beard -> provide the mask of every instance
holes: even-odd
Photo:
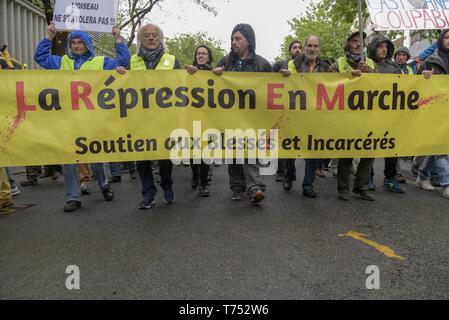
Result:
[[[319,54],[320,53],[307,53],[306,51],[305,56],[308,60],[316,60],[318,58]]]

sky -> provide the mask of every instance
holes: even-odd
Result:
[[[218,13],[216,17],[192,2],[184,0],[165,0],[161,9],[156,9],[150,15],[150,21],[159,25],[162,29],[166,37],[172,37],[178,33],[194,33],[200,31],[206,31],[212,37],[223,42],[222,47],[228,51],[231,47],[230,38],[234,26],[239,23],[249,23],[256,32],[256,52],[271,62],[281,53],[280,48],[285,36],[292,33],[287,21],[302,14],[310,0],[228,0],[211,0],[210,3],[216,8]]]

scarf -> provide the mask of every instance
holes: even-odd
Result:
[[[160,60],[164,52],[162,46],[156,49],[152,50],[148,50],[141,46],[139,52],[139,56],[140,56],[144,59],[147,69],[155,69]]]

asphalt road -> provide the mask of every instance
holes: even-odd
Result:
[[[315,189],[319,192],[319,199],[304,199],[297,181],[292,192],[285,192],[273,177],[266,177],[268,188],[266,201],[259,207],[253,207],[247,202],[231,202],[226,166],[215,168],[210,198],[202,199],[190,187],[190,168],[176,167],[174,172],[177,203],[171,206],[165,205],[159,191],[156,208],[141,212],[137,208],[140,198],[140,184],[124,173],[122,183],[113,185],[116,199],[106,204],[97,188],[93,187],[93,193],[83,198],[83,208],[73,213],[64,213],[62,209],[65,202],[63,181],[40,180],[40,185],[21,189],[22,193],[15,199],[16,205],[37,204],[27,209],[17,209],[15,213],[0,215],[0,299],[426,299],[449,299],[449,201],[443,198],[440,192],[426,192],[418,189],[409,170],[410,163],[401,162],[407,179],[407,194],[392,194],[381,190],[383,163],[376,160],[376,201],[372,203],[356,199],[346,203],[337,200],[336,181],[328,172],[326,178],[317,178]],[[80,269],[80,290],[66,289],[66,267],[74,264]],[[380,290],[367,290],[367,266],[376,265],[380,273]],[[339,236],[351,231],[365,234],[375,243]],[[385,253],[390,249],[403,260],[389,257],[374,247],[378,244]],[[297,161],[298,177],[303,178],[303,161]],[[25,180],[24,174],[17,174],[17,180]]]

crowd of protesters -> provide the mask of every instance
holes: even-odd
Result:
[[[320,56],[322,43],[319,36],[311,35],[302,43],[298,40],[292,41],[289,46],[290,59],[276,62],[273,66],[264,58],[256,53],[256,38],[253,28],[247,24],[238,24],[231,32],[232,47],[230,53],[213,66],[212,50],[200,42],[194,54],[192,64],[184,67],[191,75],[200,70],[208,70],[218,76],[228,72],[278,72],[287,77],[297,73],[347,73],[358,78],[365,73],[404,74],[411,75],[420,74],[427,80],[434,74],[449,74],[449,30],[442,30],[438,41],[413,60],[407,47],[401,47],[396,50],[391,40],[386,36],[378,35],[369,42],[365,53],[366,34],[354,30],[350,32],[344,45],[344,55],[333,64]],[[35,54],[35,60],[43,69],[64,70],[116,70],[120,75],[130,70],[171,70],[183,68],[177,58],[170,54],[165,44],[163,32],[159,26],[152,24],[143,25],[138,32],[137,54],[132,55],[121,37],[119,28],[113,27],[112,34],[116,43],[116,59],[95,55],[92,39],[87,33],[79,31],[72,32],[68,39],[67,54],[62,57],[49,54],[57,31],[53,22],[47,27],[47,37],[38,44]],[[113,201],[114,195],[111,184],[120,182],[122,169],[128,170],[132,179],[140,178],[142,197],[139,209],[149,209],[155,205],[155,198],[158,191],[157,184],[162,188],[164,201],[171,205],[177,200],[173,188],[173,162],[167,158],[156,161],[109,163],[112,179],[108,181],[104,163],[82,164],[65,164],[61,166],[45,166],[42,173],[40,166],[26,167],[26,181],[21,182],[21,187],[29,187],[38,184],[38,178],[51,178],[56,180],[61,174],[64,178],[65,189],[67,200],[63,211],[72,212],[81,207],[81,196],[90,194],[89,181],[94,178],[106,201]],[[356,159],[306,159],[302,187],[304,197],[317,198],[314,186],[315,176],[324,177],[323,170],[331,170],[337,181],[338,198],[343,201],[351,201],[350,190],[362,200],[374,201],[374,158]],[[229,184],[232,194],[232,200],[241,201],[247,196],[251,204],[257,205],[265,199],[266,183],[260,173],[261,164],[246,160],[244,164],[228,164]],[[443,197],[449,199],[449,155],[431,155],[424,157],[414,157],[411,171],[417,176],[416,185],[423,190],[434,191],[436,185],[443,189]],[[383,190],[403,194],[405,179],[401,172],[399,158],[385,158]],[[21,193],[10,168],[0,168],[0,209],[12,208],[14,196]],[[198,190],[201,197],[208,197],[212,167],[203,162],[198,164],[191,161],[192,174],[191,187]],[[279,165],[275,180],[281,182],[284,190],[290,190],[297,176],[294,159],[279,159]],[[0,59],[0,69],[22,69],[21,64],[9,56],[7,50],[3,50]]]

